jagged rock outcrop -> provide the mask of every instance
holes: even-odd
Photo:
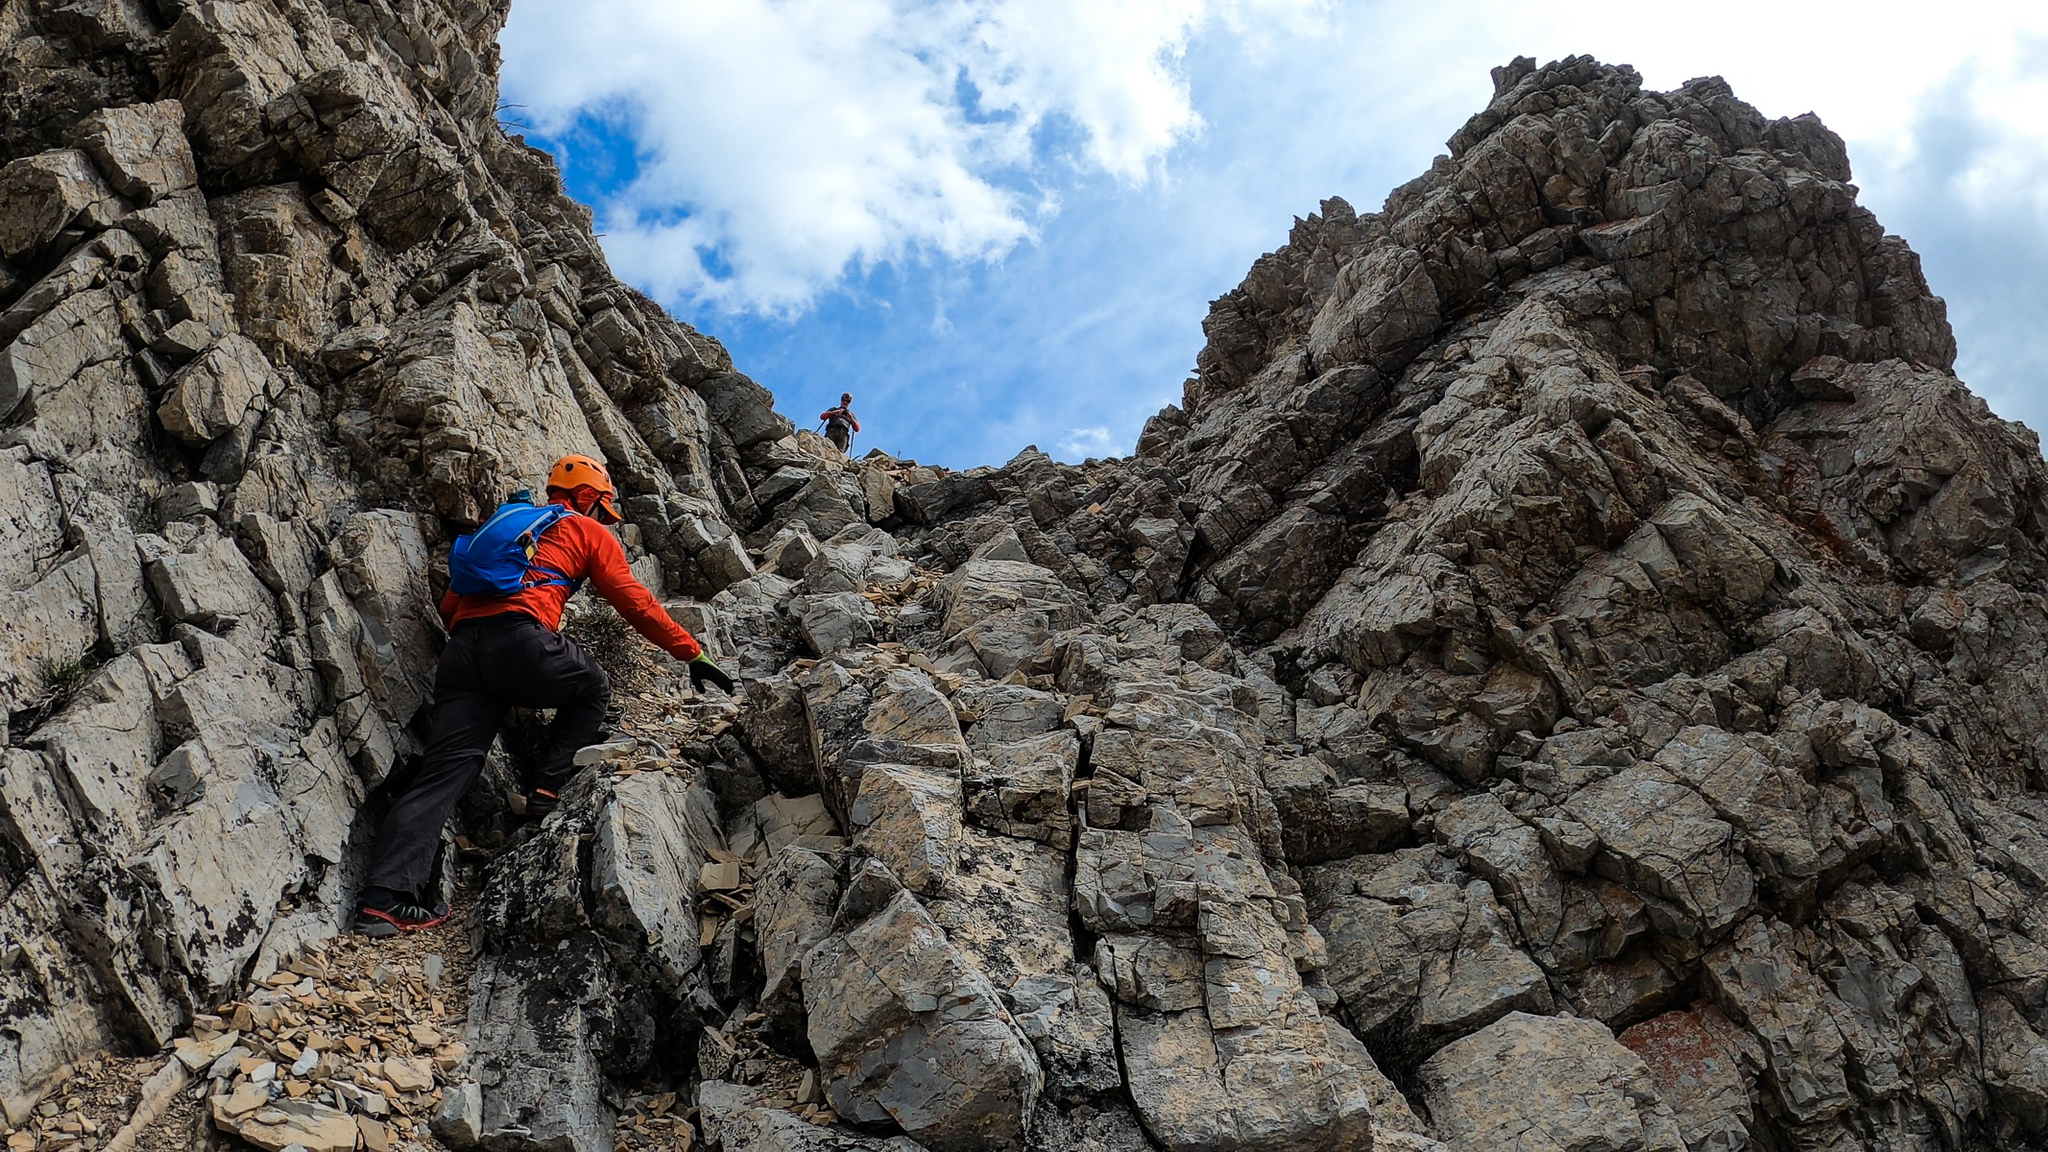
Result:
[[[343,921],[383,804],[417,759],[429,704],[444,544],[565,450],[603,456],[623,485],[634,566],[747,683],[738,699],[702,698],[627,641],[605,651],[638,677],[624,720],[546,821],[517,826],[498,803],[520,770],[522,721],[461,813],[437,883],[474,899],[466,1065],[441,1075],[441,1141],[499,1151],[611,1149],[630,1100],[661,1098],[717,1149],[1397,1150],[2029,1147],[2048,1137],[2048,806],[2046,472],[2033,434],[1995,419],[1951,373],[1955,342],[1910,250],[1857,205],[1842,143],[1811,117],[1768,121],[1709,78],[1664,94],[1589,58],[1499,68],[1493,102],[1376,215],[1330,199],[1211,308],[1197,373],[1126,458],[1070,467],[1035,451],[965,473],[839,452],[789,423],[719,347],[615,280],[549,161],[495,124],[497,3],[142,0],[0,6],[0,577],[15,606],[0,641],[0,1106],[19,1125],[72,1061],[110,1047],[153,1052]],[[272,1066],[266,1082],[221,1068],[250,1140],[271,1093],[326,1122],[362,1099]]]
[[[0,698],[7,706],[0,815],[5,1020],[0,1022],[0,1100],[16,1121],[72,1060],[111,1046],[161,1047],[191,1016],[342,922],[386,780],[417,754],[440,632],[433,587],[444,542],[565,449],[604,454],[629,492],[719,523],[752,499],[727,425],[784,433],[764,391],[732,372],[723,352],[615,281],[546,157],[505,136],[492,119],[500,5],[244,3],[8,4],[0,17],[0,496],[0,579],[16,607],[0,635]],[[694,552],[679,542],[665,553],[683,585],[699,580]]]
[[[1011,547],[1085,598],[1094,623],[1051,625],[1047,660],[1014,667],[1102,704],[1116,688],[1093,672],[1117,623],[1171,611],[1186,658],[1244,681],[1229,691],[1245,730],[1192,751],[1152,745],[1129,709],[1086,723],[1076,887],[1088,922],[1097,846],[1143,881],[1109,888],[1112,908],[1202,858],[1186,840],[1156,857],[1118,827],[1160,828],[1139,803],[1256,838],[1234,856],[1287,862],[1315,942],[1296,951],[1303,984],[1395,1076],[1437,1137],[1456,1148],[1520,1147],[1536,1131],[1563,1147],[2016,1146],[2040,1137],[2026,1071],[2038,1057],[2037,932],[2039,817],[2044,474],[2036,437],[1992,417],[1949,372],[1955,344],[1909,250],[1856,206],[1841,143],[1810,117],[1767,122],[1712,79],[1649,94],[1630,70],[1574,59],[1498,70],[1494,104],[1451,138],[1450,154],[1370,216],[1330,200],[1214,308],[1185,403],[1154,418],[1131,460],[1074,469],[1030,452],[996,470],[908,482],[898,494],[925,547],[966,582],[982,548]],[[1196,968],[1089,921],[1102,938],[1104,983],[1176,1004],[1228,1005]],[[1149,1111],[1141,1029],[1120,1029],[1129,1086],[1152,1137],[1167,1147],[1212,1146]],[[957,670],[991,673],[977,644],[943,628],[935,649]]]

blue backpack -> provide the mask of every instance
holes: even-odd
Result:
[[[457,538],[450,552],[450,588],[459,595],[512,595],[532,587],[562,585],[570,587],[572,595],[582,582],[532,562],[539,537],[562,518],[576,513],[555,503],[537,507],[528,503],[515,502],[502,505],[474,533]],[[529,573],[539,573],[544,579],[528,580]]]

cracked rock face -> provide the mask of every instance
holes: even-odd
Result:
[[[2048,738],[2048,478],[2033,434],[1994,418],[1951,372],[1955,342],[1910,250],[1857,205],[1842,142],[1811,117],[1767,121],[1712,78],[1654,94],[1630,70],[1579,58],[1496,69],[1494,100],[1376,214],[1329,199],[1211,309],[1196,374],[1126,459],[1070,467],[1036,452],[964,473],[838,450],[793,427],[720,348],[615,279],[549,160],[495,124],[497,2],[162,1],[0,7],[0,578],[13,606],[0,645],[0,1106],[18,1123],[79,1059],[112,1047],[152,1053],[345,920],[380,815],[422,750],[446,543],[566,451],[602,456],[621,485],[633,566],[747,683],[737,700],[703,699],[628,644],[613,655],[645,688],[547,820],[507,835],[524,729],[516,724],[459,817],[435,884],[473,892],[468,1062],[441,1085],[441,1140],[503,1152],[612,1149],[623,1103],[663,1092],[714,1149],[740,1150],[1403,1150],[2027,1147],[2048,1137]],[[354,1105],[337,1091],[275,1114],[333,1119]]]

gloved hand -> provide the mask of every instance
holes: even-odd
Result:
[[[734,680],[714,663],[707,654],[700,652],[699,656],[689,662],[688,668],[693,687],[701,693],[707,681],[718,686],[728,695],[735,695],[736,685]]]

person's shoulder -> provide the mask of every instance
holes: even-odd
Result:
[[[605,542],[616,544],[616,538],[593,518],[570,510],[557,521],[556,527],[570,535],[587,543],[600,545]]]

